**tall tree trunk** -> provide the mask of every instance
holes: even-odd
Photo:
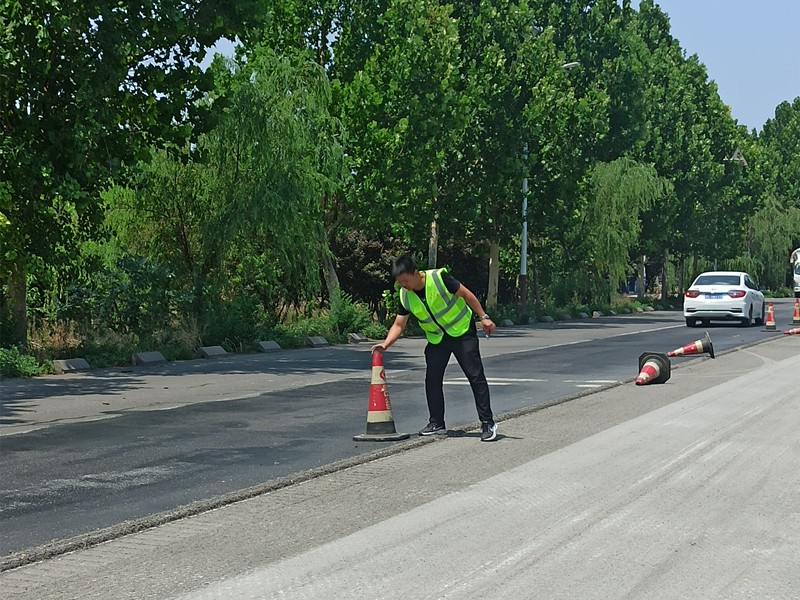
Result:
[[[646,256],[642,255],[640,258],[638,268],[638,299],[643,301],[645,294],[645,289],[646,281],[645,283],[646,267],[645,268],[646,260]]]
[[[488,287],[486,305],[486,310],[493,310],[497,305],[497,301],[499,282],[499,242],[493,239],[490,244]]]
[[[668,248],[665,248],[663,257],[662,278],[662,302],[666,304],[668,297],[668,286],[669,278],[668,280],[669,260],[669,252]]]
[[[428,268],[433,269],[437,267],[438,253],[438,244],[439,232],[436,220],[431,221],[428,255]]]
[[[328,294],[329,300],[333,303],[338,296],[337,293],[340,284],[336,270],[332,252],[326,243],[322,251],[323,275]]]
[[[27,333],[27,319],[26,292],[27,290],[26,269],[20,260],[12,266],[12,270],[9,278],[7,295],[11,320],[11,338],[4,341],[13,343],[19,345],[22,349],[27,349],[28,344]]]

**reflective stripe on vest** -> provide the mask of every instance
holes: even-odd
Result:
[[[429,342],[436,344],[441,342],[444,332],[453,337],[458,337],[466,333],[469,328],[471,311],[464,299],[448,291],[441,276],[448,271],[445,268],[425,271],[425,296],[428,304],[427,309],[417,294],[409,294],[407,290],[401,287],[400,294],[401,305],[408,311],[416,317]]]

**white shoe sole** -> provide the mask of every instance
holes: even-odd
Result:
[[[481,438],[482,443],[483,442],[488,442],[493,441],[497,439],[497,432],[498,428],[496,424],[491,431],[492,435],[488,438]]]

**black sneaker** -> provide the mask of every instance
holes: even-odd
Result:
[[[419,436],[426,436],[438,434],[438,435],[447,434],[447,429],[445,425],[434,422],[429,422],[424,428],[419,431]]]
[[[493,423],[482,423],[481,441],[484,442],[494,441],[497,437],[497,424],[492,422]]]

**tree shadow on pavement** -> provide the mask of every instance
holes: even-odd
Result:
[[[304,349],[243,355],[233,354],[218,358],[179,361],[152,366],[120,367],[59,375],[49,375],[28,379],[5,379],[0,382],[0,424],[11,424],[25,422],[14,417],[31,410],[23,405],[27,401],[70,396],[101,396],[131,392],[150,387],[155,395],[163,388],[159,381],[163,377],[165,381],[178,377],[198,375],[217,375],[221,377],[243,375],[264,376],[287,375],[340,375],[371,373],[371,354],[367,345],[358,348],[347,346],[336,346],[318,349]],[[404,356],[390,351],[386,357],[393,370],[408,369],[422,365],[420,356]]]

